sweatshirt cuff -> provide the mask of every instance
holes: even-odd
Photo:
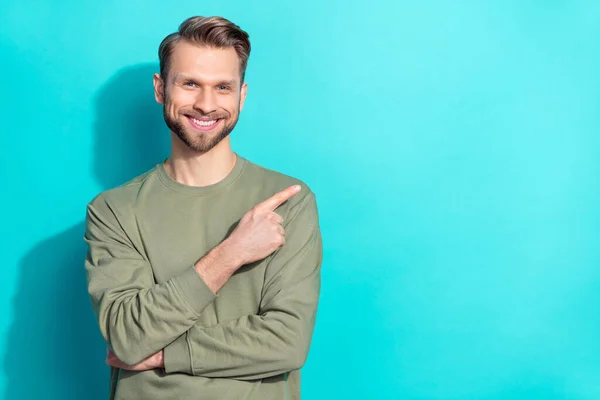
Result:
[[[186,332],[164,348],[163,357],[164,355],[164,369],[167,374],[174,373],[184,373],[192,375],[191,356],[187,341],[187,332]]]
[[[184,272],[184,273],[173,278],[173,281],[176,287],[184,299],[198,315],[216,298],[216,294],[210,289],[196,271],[193,265]]]

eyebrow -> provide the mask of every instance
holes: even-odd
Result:
[[[191,77],[187,75],[179,73],[176,73],[173,78],[172,81],[174,83],[180,80],[196,80]]]
[[[186,74],[181,73],[177,73],[174,77],[172,82],[174,83],[181,80],[187,80],[192,81],[197,83],[197,79],[193,77]],[[228,85],[233,86],[236,84],[236,80],[232,79],[228,80],[222,80],[216,83],[217,87],[219,85]]]
[[[235,80],[225,80],[218,82],[217,85],[226,85],[233,86],[237,83],[236,82]]]

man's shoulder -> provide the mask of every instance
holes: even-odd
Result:
[[[306,182],[298,177],[289,175],[282,172],[271,169],[246,159],[247,164],[246,168],[253,186],[260,185],[265,195],[272,195],[285,189],[290,186],[297,185],[301,185],[301,192],[290,199],[290,206],[299,203],[308,196],[313,198],[315,194]]]
[[[146,181],[153,178],[156,172],[156,167],[151,169],[120,185],[110,189],[103,191],[98,194],[88,203],[88,207],[90,206],[99,210],[108,208],[112,209],[130,205],[133,204],[138,196],[140,189]]]

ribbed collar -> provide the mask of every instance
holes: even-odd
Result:
[[[172,178],[167,172],[165,168],[165,160],[156,166],[159,178],[164,185],[175,191],[188,194],[203,195],[212,194],[226,188],[238,179],[242,172],[247,162],[247,160],[234,152],[236,159],[235,165],[226,177],[220,181],[214,184],[206,186],[192,186],[181,183]]]

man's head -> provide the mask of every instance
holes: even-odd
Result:
[[[228,136],[236,125],[246,97],[247,85],[244,81],[246,67],[250,51],[250,44],[247,33],[231,22],[221,17],[191,17],[180,25],[178,32],[168,35],[159,46],[160,73],[154,76],[155,97],[157,101],[163,105],[163,113],[166,124],[188,148],[201,152],[207,152]]]

